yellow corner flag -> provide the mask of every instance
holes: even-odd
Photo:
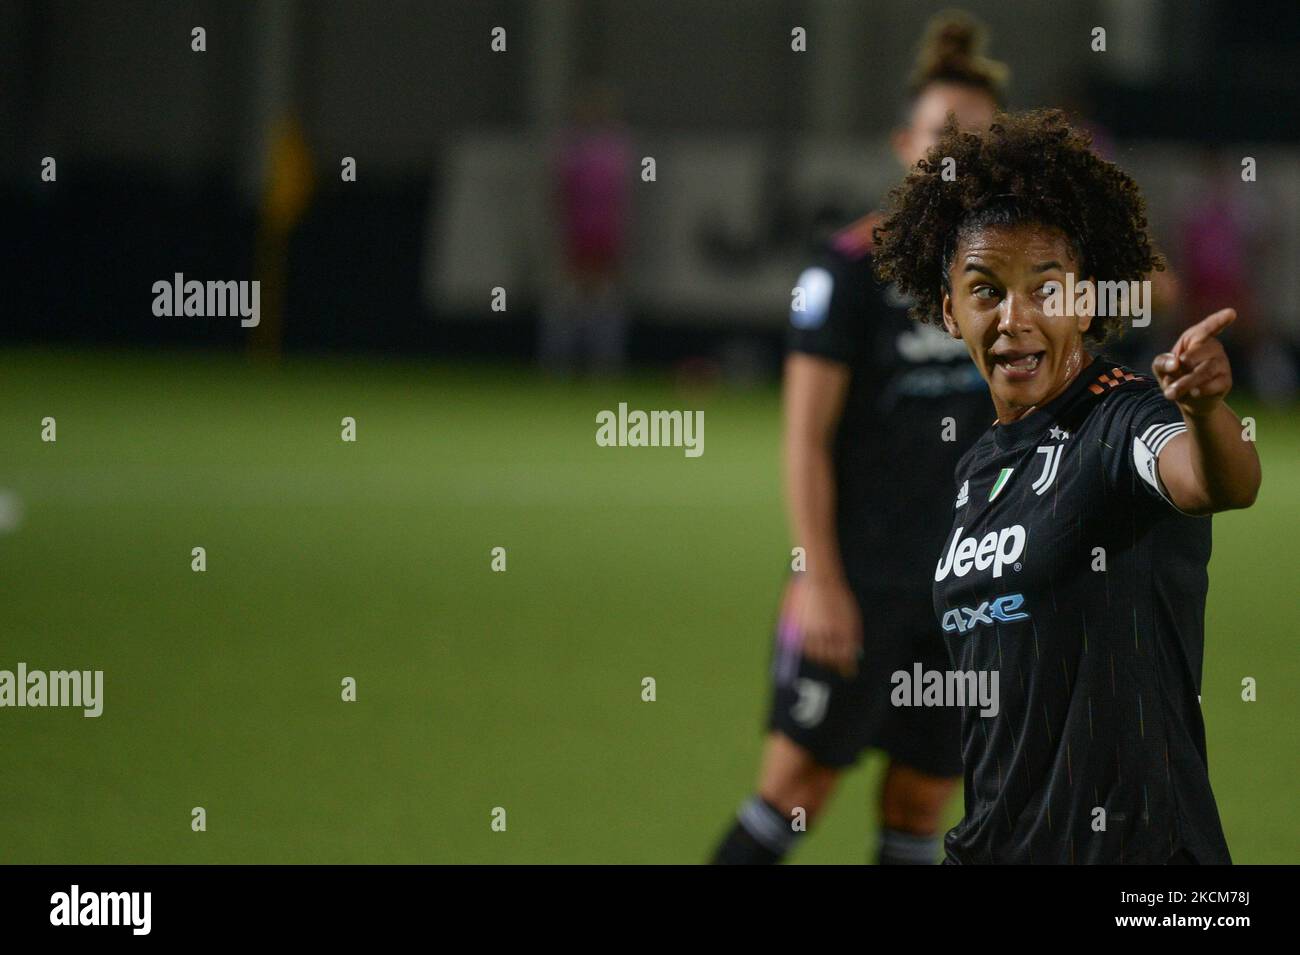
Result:
[[[258,357],[274,360],[279,357],[283,335],[283,304],[286,281],[289,237],[309,205],[315,189],[315,176],[309,148],[301,125],[291,117],[276,124],[269,139],[265,185],[260,208],[254,260],[254,273],[261,283],[261,321],[250,337],[250,350]]]

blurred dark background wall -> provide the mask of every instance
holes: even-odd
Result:
[[[245,337],[236,321],[156,319],[150,285],[179,271],[197,279],[254,277],[275,121],[291,117],[301,128],[315,188],[289,236],[283,329],[284,348],[382,348],[441,353],[527,356],[551,241],[546,211],[548,147],[584,77],[600,76],[617,88],[638,156],[655,156],[659,179],[636,187],[629,280],[634,355],[653,360],[707,347],[718,334],[773,339],[784,317],[791,282],[808,247],[832,225],[867,209],[897,175],[883,138],[899,117],[903,82],[926,18],[949,5],[906,0],[656,0],[474,0],[470,2],[93,2],[0,1],[0,217],[6,280],[0,336],[10,341],[239,345]],[[1260,310],[1278,333],[1294,342],[1300,234],[1300,6],[1293,1],[1000,0],[961,4],[990,24],[992,55],[1011,64],[1013,106],[1059,105],[1081,110],[1114,140],[1115,159],[1139,177],[1176,265],[1179,212],[1220,171],[1250,154],[1259,160],[1258,205],[1267,251],[1259,262]],[[511,293],[506,313],[489,310],[490,289],[500,285]],[[808,53],[790,51],[790,30],[808,30]],[[340,181],[340,160],[356,157],[357,182]],[[1107,28],[1107,52],[1089,49],[1094,26]],[[45,156],[57,159],[57,182],[39,178]],[[191,29],[205,28],[207,52],[191,51]],[[490,49],[492,28],[506,28],[507,51]]]

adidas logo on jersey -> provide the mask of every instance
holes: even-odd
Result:
[[[982,571],[992,567],[992,578],[1001,578],[1004,568],[1012,565],[1016,571],[1020,569],[1017,560],[1023,552],[1027,538],[1026,528],[1018,524],[1004,529],[990,532],[978,541],[973,537],[961,538],[963,527],[957,527],[946,553],[937,565],[934,578],[936,582],[944,581],[951,573],[960,578],[966,576],[972,569]]]
[[[955,509],[959,509],[967,504],[969,499],[969,480],[965,480],[962,485],[955,503]]]

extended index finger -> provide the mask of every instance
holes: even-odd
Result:
[[[1210,338],[1218,335],[1236,319],[1237,314],[1233,308],[1226,308],[1215,312],[1187,330],[1182,337],[1178,347],[1175,351],[1176,358],[1180,359],[1186,351]]]

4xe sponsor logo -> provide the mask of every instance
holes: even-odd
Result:
[[[943,581],[951,573],[960,578],[965,576],[973,569],[981,571],[992,568],[992,578],[1001,578],[1004,568],[1010,566],[1017,571],[1021,568],[1017,560],[1023,553],[1027,537],[1027,530],[1018,524],[1005,529],[990,532],[978,541],[973,537],[961,538],[963,527],[957,527],[946,553],[937,565],[934,578],[936,582]]]
[[[1028,619],[1030,614],[1018,611],[1024,601],[1024,596],[1018,593],[1000,596],[991,601],[985,601],[977,608],[957,608],[948,610],[942,617],[942,628],[947,632],[965,633],[979,625]]]

